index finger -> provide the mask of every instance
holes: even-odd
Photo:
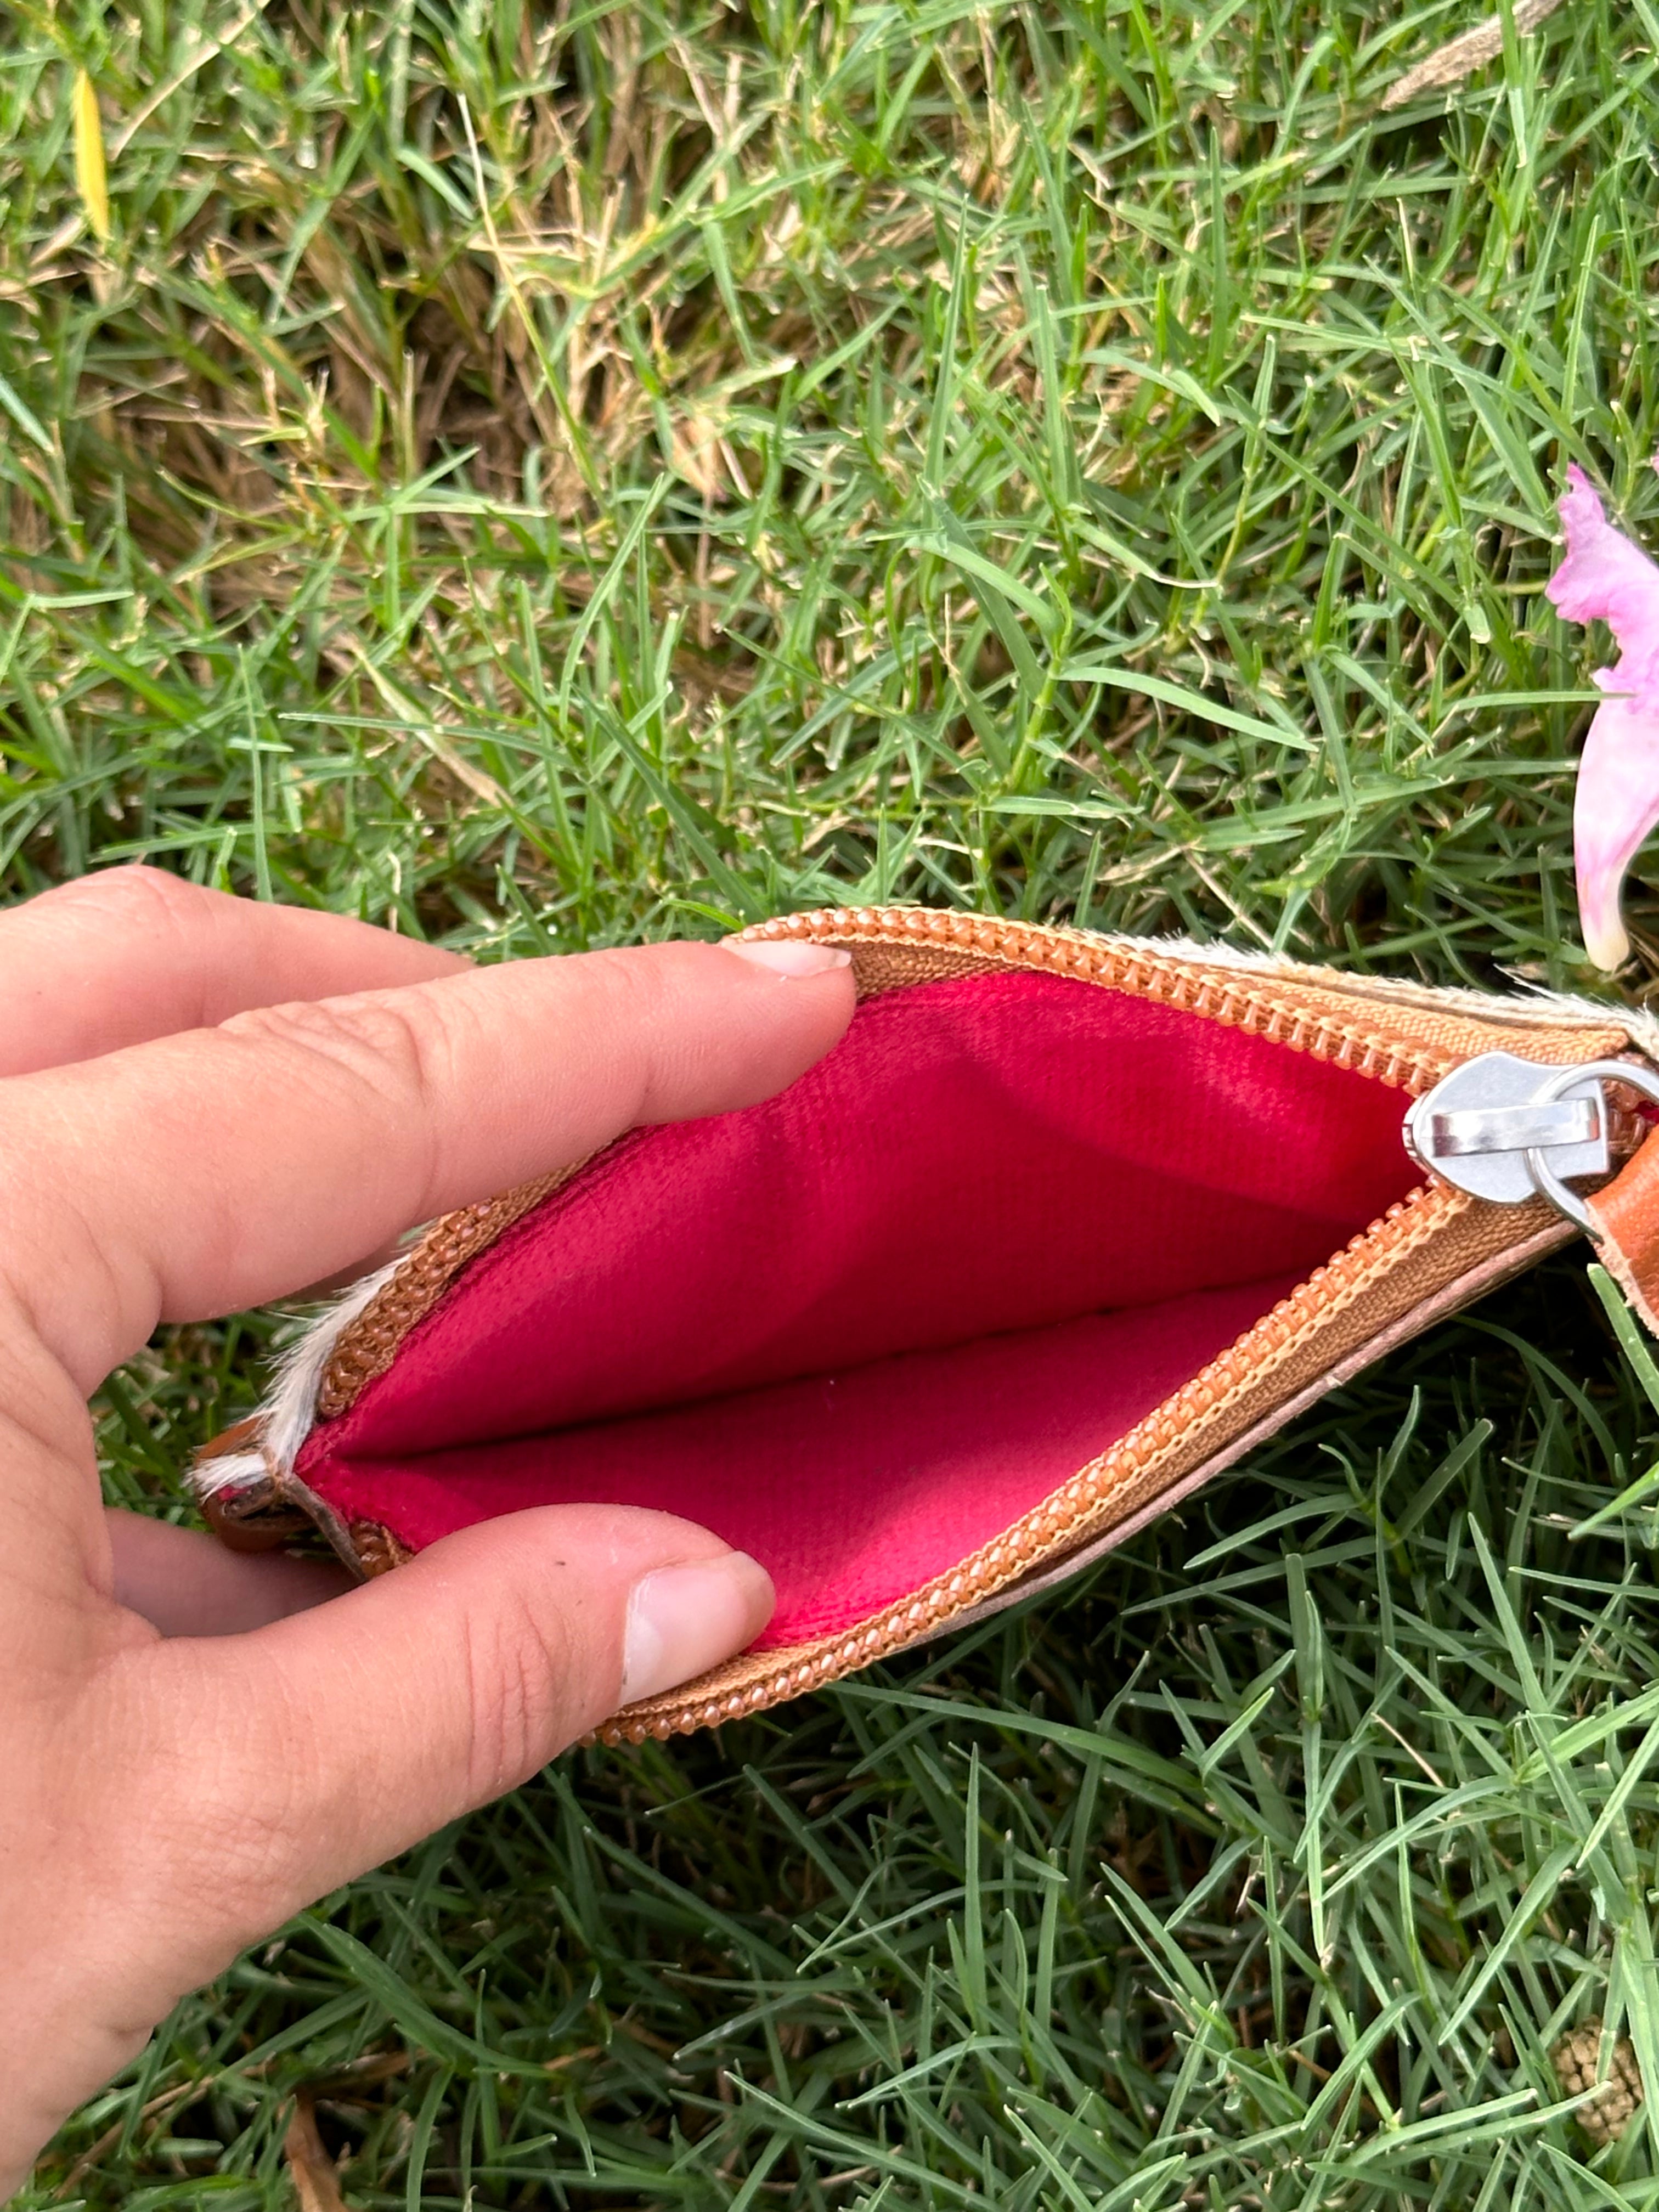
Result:
[[[250,1006],[403,986],[466,969],[461,956],[337,914],[240,898],[187,882],[157,867],[135,866],[100,870],[0,911],[0,1075],[20,1074],[89,1058],[180,1030],[217,1024]]]
[[[671,944],[507,964],[398,989],[252,1011],[210,1030],[164,1039],[74,1066],[0,1082],[0,1186],[9,1195],[3,1273],[43,1339],[85,1391],[141,1346],[161,1320],[208,1317],[292,1293],[416,1223],[567,1164],[637,1124],[690,1118],[749,1105],[785,1086],[836,1042],[851,1016],[854,991],[845,955],[809,945]]]

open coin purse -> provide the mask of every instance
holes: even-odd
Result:
[[[794,915],[749,933],[843,945],[853,953],[861,1004],[842,1044],[783,1094],[742,1112],[632,1133],[572,1170],[449,1216],[311,1328],[261,1413],[209,1448],[196,1477],[213,1525],[237,1545],[283,1544],[309,1522],[362,1574],[385,1571],[459,1526],[543,1503],[611,1501],[663,1509],[708,1526],[769,1568],[778,1609],[757,1645],[696,1684],[617,1714],[605,1734],[635,1741],[720,1722],[793,1696],[1078,1571],[1370,1361],[1586,1227],[1645,1316],[1659,1276],[1659,1139],[1647,1136],[1659,1038],[1639,1018],[1558,999],[1513,1000],[1362,980],[1226,952],[907,908]]]

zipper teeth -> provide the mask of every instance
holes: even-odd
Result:
[[[1235,975],[1204,969],[1200,958],[1169,957],[1113,943],[1083,932],[915,908],[870,908],[820,910],[768,920],[741,933],[750,940],[790,939],[878,941],[988,956],[1019,966],[1086,979],[1299,1050],[1388,1085],[1419,1094],[1459,1063],[1454,1050],[1403,1044],[1384,1026],[1316,1013],[1273,993],[1274,978],[1243,970]]]
[[[1419,1186],[1390,1208],[1103,1454],[998,1538],[955,1569],[804,1660],[787,1661],[737,1691],[685,1705],[647,1720],[617,1723],[600,1732],[608,1741],[656,1740],[750,1715],[771,1703],[806,1692],[914,1644],[994,1594],[1063,1543],[1108,1496],[1132,1481],[1191,1430],[1224,1409],[1227,1401],[1290,1353],[1322,1316],[1440,1230],[1471,1203],[1466,1195],[1445,1185]]]
[[[1288,1354],[1322,1316],[1466,1209],[1469,1200],[1447,1185],[1419,1186],[1363,1231],[1109,1449],[998,1538],[951,1571],[804,1659],[785,1660],[738,1689],[603,1729],[605,1741],[637,1742],[718,1725],[822,1686],[916,1642],[983,1601],[1057,1548],[1097,1506]],[[964,915],[902,908],[830,909],[771,920],[743,933],[751,939],[878,939],[968,951],[1091,980],[1255,1034],[1397,1088],[1420,1093],[1455,1065],[1456,1054],[1403,1047],[1381,1030],[1310,1014],[1246,980],[1194,974],[1188,963],[1123,949],[1084,934]]]

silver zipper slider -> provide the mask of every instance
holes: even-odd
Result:
[[[1610,1060],[1563,1068],[1540,1066],[1502,1051],[1477,1056],[1454,1070],[1413,1104],[1405,1119],[1404,1142],[1413,1158],[1457,1188],[1498,1204],[1517,1204],[1543,1194],[1567,1218],[1593,1237],[1600,1234],[1583,1200],[1567,1186],[1567,1179],[1607,1176],[1612,1167],[1610,1130],[1613,1111],[1602,1085],[1614,1082],[1659,1103],[1659,1075],[1637,1063]]]

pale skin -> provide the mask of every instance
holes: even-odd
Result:
[[[753,957],[713,945],[672,945],[485,969],[355,921],[224,898],[148,870],[112,870],[0,914],[0,2203],[64,2116],[134,2057],[176,2001],[305,1905],[525,1779],[622,1701],[688,1679],[752,1640],[773,1603],[764,1571],[706,1530],[661,1514],[602,1506],[538,1509],[463,1532],[363,1588],[323,1563],[227,1554],[208,1536],[102,1508],[87,1398],[163,1323],[229,1314],[351,1272],[413,1224],[581,1157],[629,1127],[734,1109],[784,1087],[835,1043],[853,1012],[845,960],[800,945]]]

